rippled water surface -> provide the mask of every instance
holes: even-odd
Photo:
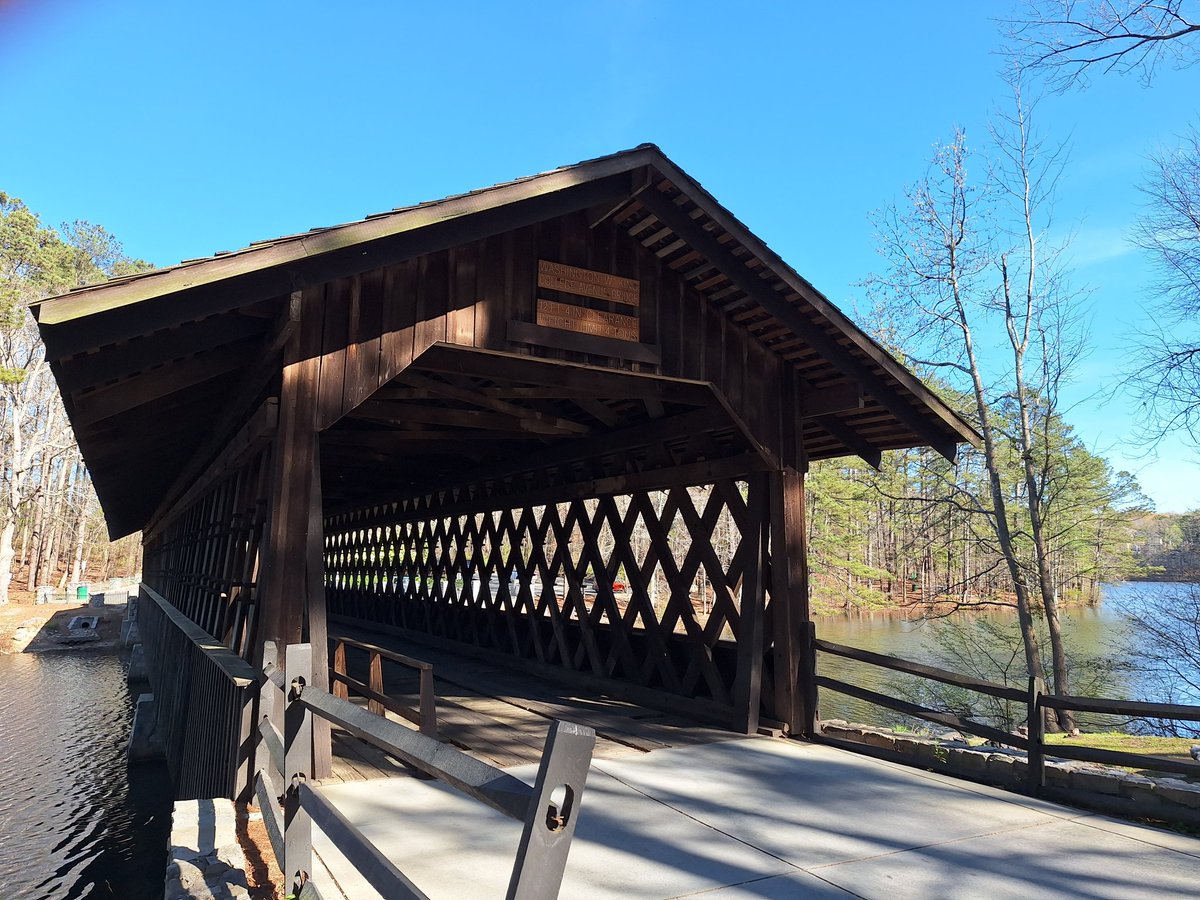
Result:
[[[9,900],[41,898],[161,898],[170,807],[165,768],[156,765],[127,770],[125,753],[132,715],[132,702],[125,684],[124,667],[116,654],[68,653],[0,655],[0,897]]]

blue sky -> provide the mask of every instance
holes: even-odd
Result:
[[[0,0],[0,189],[22,198],[50,224],[79,217],[102,224],[124,241],[127,251],[160,265],[509,179],[651,141],[655,142],[835,302],[847,309],[866,308],[859,281],[881,267],[869,217],[924,171],[934,145],[962,125],[973,143],[983,143],[988,119],[1006,98],[996,23],[1009,3],[863,1],[857,4],[668,2],[440,3],[212,2],[185,4],[123,0]],[[1196,122],[1200,70],[1161,73],[1149,89],[1132,79],[1097,79],[1088,91],[1044,98],[1039,121],[1049,140],[1071,142],[1071,164],[1059,188],[1059,227],[1074,231],[1075,285],[1091,289],[1092,351],[1079,370],[1071,419],[1090,447],[1138,475],[1161,511],[1200,507],[1200,471],[1196,452],[1171,439],[1150,456],[1132,443],[1134,402],[1116,391],[1126,336],[1143,315],[1148,271],[1126,238],[1142,201],[1136,187],[1150,153]]]

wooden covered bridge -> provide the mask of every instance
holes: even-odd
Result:
[[[949,459],[974,433],[959,417],[654,146],[645,146],[500,185],[72,291],[36,304],[34,315],[114,538],[142,529],[145,549],[141,630],[180,795],[245,792],[251,730],[260,710],[229,693],[210,661],[238,657],[259,670],[265,647],[311,643],[313,682],[327,688],[330,622],[508,666],[744,734],[766,724],[800,733],[812,715],[803,489],[809,461],[852,454],[876,464],[885,449],[930,445]],[[315,736],[316,775],[329,771],[327,730]]]

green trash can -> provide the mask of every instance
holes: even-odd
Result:
[[[89,590],[87,585],[80,584],[76,590],[76,596],[78,601],[87,604],[89,597]]]

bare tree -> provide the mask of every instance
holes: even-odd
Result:
[[[1022,16],[1005,22],[1010,52],[1023,71],[1044,74],[1050,87],[1061,90],[1084,84],[1090,72],[1135,74],[1148,83],[1159,64],[1167,63],[1181,69],[1196,63],[1200,18],[1192,0],[1028,0]]]
[[[1045,617],[1056,694],[1071,694],[1070,671],[1059,608],[1059,582],[1053,570],[1053,532],[1048,505],[1049,478],[1063,470],[1055,458],[1064,452],[1055,430],[1061,428],[1060,386],[1082,347],[1082,333],[1066,273],[1057,260],[1061,251],[1047,241],[1056,184],[1065,164],[1065,147],[1045,145],[1031,128],[1032,109],[1015,81],[1012,112],[998,117],[991,131],[990,164],[974,189],[968,177],[965,143],[960,132],[952,146],[940,150],[934,173],[910,193],[914,211],[906,216],[884,216],[885,246],[894,266],[887,286],[895,301],[910,307],[913,344],[935,359],[918,361],[956,374],[970,386],[982,440],[988,491],[974,499],[992,526],[996,549],[1005,563],[1015,595],[1029,675],[1043,676],[1033,610],[1039,606]],[[985,346],[998,324],[1007,338],[1009,362],[976,349]],[[1070,715],[1059,715],[1055,724],[1069,730],[1075,725]],[[964,491],[954,502],[971,505]]]
[[[1151,323],[1140,336],[1137,364],[1130,380],[1144,404],[1145,422],[1153,439],[1173,430],[1184,429],[1195,443],[1200,443],[1200,314],[1200,130],[1192,129],[1177,148],[1161,151],[1153,156],[1151,173],[1143,188],[1148,204],[1135,232],[1135,241],[1149,253],[1157,272],[1154,287],[1158,302],[1151,308]]]
[[[1069,297],[1056,266],[1056,251],[1044,246],[1053,196],[1066,154],[1063,147],[1048,148],[1034,135],[1031,126],[1032,105],[1026,104],[1019,84],[1014,84],[1014,112],[1001,117],[991,134],[1000,160],[994,175],[997,186],[1016,211],[1016,246],[1002,252],[999,259],[1001,312],[1012,353],[1011,396],[1016,405],[1017,433],[1012,437],[1020,455],[1038,589],[1050,640],[1055,693],[1070,696],[1069,666],[1062,632],[1057,585],[1051,571],[1043,476],[1049,465],[1038,466],[1035,456],[1052,452],[1047,436],[1035,434],[1035,419],[1049,426],[1058,410],[1059,386],[1071,360],[1077,356]],[[1068,731],[1074,728],[1073,715],[1065,710],[1058,713],[1059,726]],[[1030,373],[1030,352],[1040,353],[1040,364]]]
[[[1124,650],[1136,663],[1146,681],[1145,688],[1155,701],[1175,704],[1195,704],[1200,696],[1200,584],[1179,584],[1161,592],[1146,593],[1126,614],[1132,628]],[[1200,727],[1195,723],[1167,720],[1153,720],[1148,723],[1155,731],[1190,737],[1200,737]]]
[[[891,208],[879,218],[883,254],[892,262],[892,272],[875,282],[899,308],[897,320],[909,322],[922,336],[922,343],[941,358],[915,361],[930,367],[955,371],[969,383],[983,445],[988,491],[986,512],[1009,573],[1014,591],[1028,674],[1044,678],[1025,571],[1018,552],[1001,471],[999,436],[994,427],[990,392],[976,345],[975,319],[991,294],[986,277],[994,262],[994,247],[988,229],[979,227],[990,219],[994,196],[989,178],[979,188],[968,178],[968,151],[964,133],[959,129],[952,143],[938,148],[930,173],[909,192],[910,209],[905,214]]]
[[[2,431],[6,464],[0,496],[0,604],[7,603],[13,572],[16,532],[20,518],[44,487],[35,475],[40,471],[42,454],[55,454],[72,445],[73,439],[59,410],[61,404],[35,328],[30,318],[23,326],[0,331],[0,366],[6,370],[22,372],[24,377],[0,380],[0,415],[5,426]]]

